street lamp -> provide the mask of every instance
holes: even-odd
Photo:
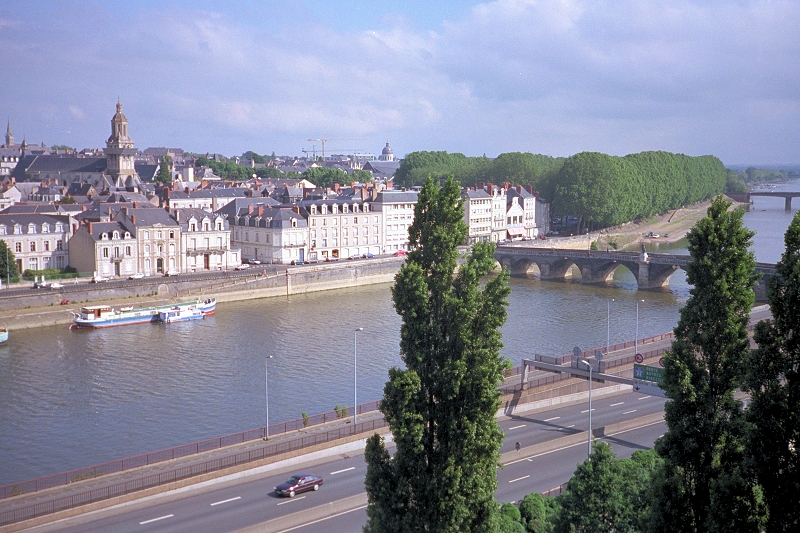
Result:
[[[579,359],[579,362],[584,363],[589,369],[589,419],[588,442],[588,455],[591,456],[592,438],[592,368],[593,370],[591,363],[585,359]]]
[[[611,301],[615,301],[615,299],[611,299],[607,300],[607,338],[606,349],[606,353],[607,355],[609,351],[610,339],[610,303]]]
[[[357,362],[357,333],[363,330],[362,326],[354,329],[354,408],[354,427],[357,422]]]
[[[643,303],[645,301],[643,300],[637,300],[636,305],[636,321],[635,342],[635,346],[634,355],[638,354],[638,348],[639,326],[639,302]]]
[[[269,436],[269,409],[268,386],[268,360],[275,356],[270,355],[265,358],[265,387],[266,409],[266,420],[264,441],[268,440]]]

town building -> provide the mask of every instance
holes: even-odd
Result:
[[[493,200],[492,196],[483,189],[469,189],[462,192],[462,197],[464,200],[464,219],[469,229],[467,244],[473,244],[477,242],[490,241],[492,236],[492,212]]]
[[[308,261],[310,259],[308,222],[299,206],[288,206],[272,207],[273,204],[249,202],[241,204],[235,215],[227,217],[231,225],[233,246],[241,250],[242,260],[252,263],[279,264],[289,264]]]
[[[228,221],[220,214],[208,212],[202,209],[188,208],[171,210],[171,214],[181,227],[181,244],[182,258],[180,271],[185,272],[197,272],[215,270],[225,270],[238,266],[241,262],[239,250],[231,250],[231,229]]]
[[[9,248],[14,253],[19,272],[22,273],[26,270],[40,270],[62,268],[69,266],[69,243],[72,231],[69,216],[35,213],[9,213],[0,215],[0,239],[4,240]]]
[[[371,254],[376,255],[381,254],[383,245],[381,231],[383,225],[381,212],[374,210],[372,198],[366,195],[366,190],[362,189],[362,194],[354,197],[341,196],[327,200],[317,199],[302,200],[300,204],[308,217],[309,246],[309,259],[323,261]]]
[[[380,233],[382,237],[382,253],[392,253],[396,251],[409,249],[409,235],[408,230],[414,219],[414,210],[418,200],[418,193],[414,191],[405,191],[385,190],[377,193],[373,206],[375,210],[381,213],[382,228]]]

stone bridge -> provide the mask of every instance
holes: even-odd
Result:
[[[565,280],[574,265],[580,271],[582,283],[593,284],[608,284],[612,282],[614,273],[621,265],[627,268],[636,278],[639,289],[655,289],[668,286],[672,274],[679,269],[684,269],[692,257],[686,255],[654,254],[619,251],[591,251],[585,250],[537,248],[521,246],[498,246],[494,257],[503,266],[508,268],[512,275],[526,275],[533,265],[538,266],[541,280]],[[756,271],[763,274],[756,289],[756,296],[759,301],[765,300],[768,280],[775,272],[775,264],[757,263]]]

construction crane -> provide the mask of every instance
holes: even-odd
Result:
[[[308,153],[312,153],[313,157],[312,161],[316,161],[316,146],[314,145],[312,145],[312,151],[308,151],[305,149],[301,149],[301,150],[306,156],[307,158]]]
[[[323,164],[325,160],[325,143],[328,141],[352,140],[366,140],[364,139],[340,138],[319,138],[317,139],[313,138],[309,138],[308,141],[311,142],[321,142],[321,149]]]

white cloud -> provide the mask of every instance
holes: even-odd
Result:
[[[117,96],[121,97],[137,146],[167,145],[233,154],[249,150],[297,154],[311,136],[366,138],[360,149],[378,151],[388,138],[396,152],[443,149],[476,155],[518,150],[564,155],[592,149],[617,154],[653,149],[717,155],[727,162],[800,162],[800,139],[791,133],[800,119],[800,48],[797,37],[800,6],[790,0],[692,1],[499,0],[479,5],[440,24],[437,31],[420,31],[400,13],[391,13],[376,27],[357,31],[288,17],[262,27],[255,16],[243,21],[240,13],[202,12],[171,8],[164,11],[134,11],[133,19],[95,8],[74,6],[50,18],[0,18],[0,44],[6,52],[0,61],[5,70],[15,72],[14,83],[0,86],[0,96],[13,120],[42,120],[30,111],[43,101],[68,111],[62,118],[56,110],[52,122],[81,120],[72,131],[88,147],[102,144]]]

